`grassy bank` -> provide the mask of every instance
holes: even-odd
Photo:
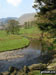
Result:
[[[39,38],[41,33],[41,32],[38,27],[34,26],[34,27],[28,29],[22,28],[20,30],[19,34],[20,34],[27,37],[32,38]]]
[[[40,30],[37,27],[32,27],[33,28],[25,29],[25,28],[21,28],[19,32],[20,35],[7,35],[6,31],[3,30],[0,30],[0,52],[2,52],[2,51],[14,50],[14,49],[19,49],[19,48],[22,48],[26,46],[29,44],[29,40],[23,37],[22,36],[30,37],[30,38],[38,38],[39,36],[37,34],[40,34]],[[21,35],[23,35],[21,36]]]
[[[28,45],[29,44],[29,40],[25,38],[18,35],[7,35],[5,31],[0,31],[0,52],[5,51],[17,49],[22,48]]]

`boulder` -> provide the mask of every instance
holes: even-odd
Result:
[[[31,72],[30,71],[30,69],[26,66],[25,65],[23,69],[25,73]]]
[[[53,63],[49,65],[47,67],[48,70],[56,70],[56,63]]]
[[[42,70],[46,69],[47,65],[45,64],[34,64],[28,67],[30,68],[28,69],[33,70]]]

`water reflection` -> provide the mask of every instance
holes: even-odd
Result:
[[[35,50],[41,50],[41,45],[40,41],[36,40],[32,40],[30,46],[32,48]]]
[[[13,60],[8,60],[0,61],[0,72],[2,72],[8,70],[9,67],[12,66],[19,68],[21,68],[25,65],[29,65],[37,63],[40,63],[42,61],[38,60],[38,58],[41,54],[41,46],[39,41],[35,40],[31,40],[31,42],[29,46],[30,47],[25,48],[22,50],[18,50],[14,51],[16,55],[19,54],[23,54],[25,56],[21,58],[11,59]]]

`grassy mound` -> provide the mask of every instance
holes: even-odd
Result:
[[[22,48],[28,45],[29,44],[29,40],[25,38],[18,35],[7,35],[4,31],[0,31],[0,52],[5,51],[17,49]]]

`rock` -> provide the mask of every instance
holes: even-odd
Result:
[[[23,69],[25,73],[31,72],[30,71],[30,69],[26,66],[24,66],[24,69]]]
[[[51,70],[56,70],[56,63],[52,63],[46,67],[48,68],[46,69]]]
[[[10,73],[8,72],[4,72],[3,75],[10,75]]]
[[[14,71],[18,71],[20,70],[14,67],[10,67],[9,70],[10,73],[13,73]]]
[[[45,64],[34,64],[28,67],[30,68],[28,69],[33,70],[42,70],[46,69],[47,65]]]
[[[52,61],[52,63],[56,63],[56,59],[55,57]]]
[[[21,70],[17,72],[17,75],[28,75],[28,74],[30,71],[28,67],[27,66],[23,66],[25,67],[21,69]]]

